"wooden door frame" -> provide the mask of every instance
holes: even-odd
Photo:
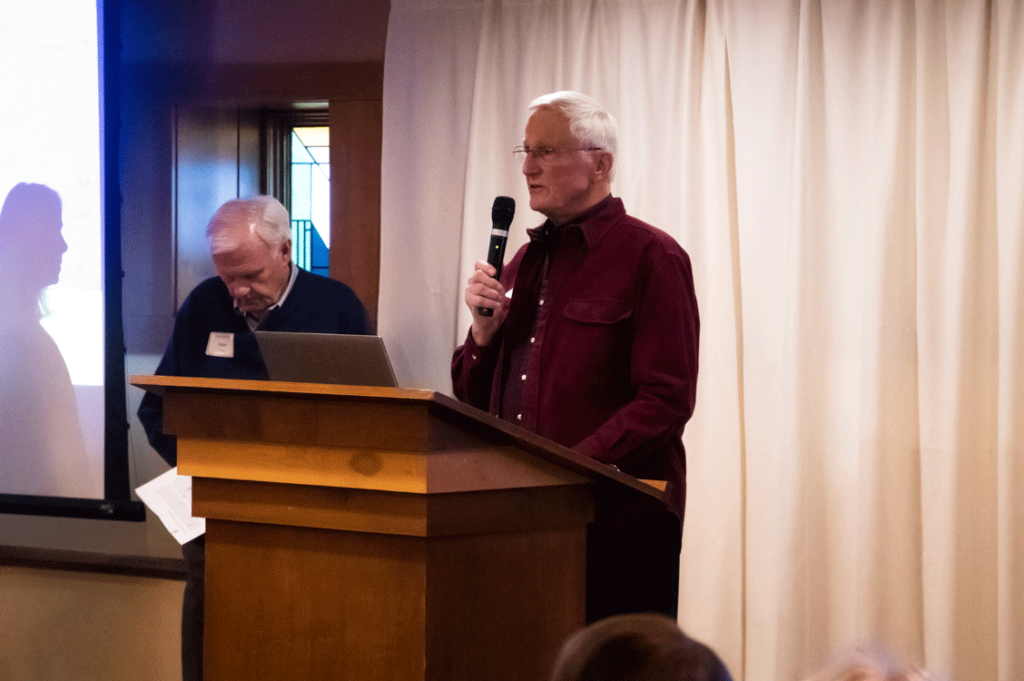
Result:
[[[383,62],[350,62],[342,63],[285,64],[181,65],[152,64],[128,66],[121,75],[130,88],[133,83],[143,91],[152,90],[154,83],[159,83],[163,100],[183,104],[230,104],[245,108],[285,109],[301,102],[322,102],[328,104],[331,132],[331,198],[332,202],[330,276],[351,286],[366,307],[372,327],[376,329],[380,271],[381,173]]]

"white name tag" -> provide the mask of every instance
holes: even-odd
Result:
[[[209,338],[206,353],[207,355],[217,357],[232,358],[234,353],[233,348],[234,334],[222,332],[211,332]]]

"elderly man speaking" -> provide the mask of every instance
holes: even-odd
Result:
[[[495,280],[495,267],[479,261],[464,294],[474,319],[464,345],[455,351],[452,366],[453,390],[458,398],[591,458],[638,477],[667,480],[667,504],[659,515],[624,528],[590,527],[587,540],[587,620],[591,622],[613,614],[652,611],[675,617],[677,610],[681,529],[685,497],[685,457],[680,435],[694,408],[697,381],[699,320],[689,256],[668,234],[626,214],[622,201],[610,194],[617,149],[616,121],[592,98],[575,92],[560,92],[533,100],[522,146],[517,148],[530,196],[530,207],[548,219],[528,232],[530,239]],[[494,310],[491,316],[478,312],[482,307]]]
[[[155,374],[161,375],[242,379],[267,379],[267,372],[256,343],[254,330],[357,334],[368,332],[366,311],[352,290],[342,283],[300,269],[291,260],[290,219],[284,206],[268,195],[228,201],[217,210],[206,230],[211,256],[218,275],[202,282],[190,293],[177,314],[173,334]],[[202,680],[205,541],[202,536],[182,546],[188,574],[182,614],[182,660],[184,681]],[[174,437],[162,433],[163,400],[151,393],[145,394],[138,414],[152,446],[172,466],[176,465],[176,445]]]

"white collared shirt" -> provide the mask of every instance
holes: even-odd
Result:
[[[289,261],[290,273],[288,283],[284,291],[278,300],[264,311],[262,319],[265,319],[272,310],[281,306],[286,299],[292,289],[297,278],[299,268],[293,263]],[[255,331],[258,327],[261,320],[258,320],[250,314],[241,311],[235,302],[234,308],[235,312],[243,317],[251,330]]]

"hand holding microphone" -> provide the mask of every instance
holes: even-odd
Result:
[[[509,227],[513,219],[515,202],[511,197],[500,196],[495,199],[492,209],[492,229],[486,262],[477,262],[475,271],[469,280],[465,293],[466,302],[474,313],[471,331],[476,343],[481,346],[490,344],[501,325],[503,317],[496,317],[494,308],[482,306],[480,302],[497,303],[499,311],[503,302],[504,290],[499,280],[503,263]]]
[[[497,196],[493,204],[491,213],[492,219],[492,226],[487,257],[487,263],[494,267],[496,271],[494,278],[500,279],[509,229],[515,212],[515,201],[511,197],[503,196]],[[478,307],[477,311],[479,315],[487,317],[492,316],[494,312],[492,308]]]

